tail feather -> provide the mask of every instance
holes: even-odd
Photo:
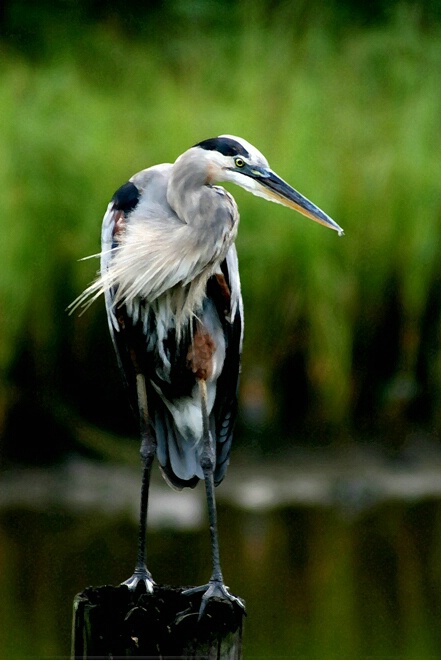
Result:
[[[171,487],[181,490],[185,487],[194,488],[200,479],[203,479],[203,472],[200,463],[200,446],[192,440],[189,440],[183,437],[176,428],[168,411],[164,411],[164,415],[155,417],[155,428],[157,444],[157,456],[161,471],[164,477]]]

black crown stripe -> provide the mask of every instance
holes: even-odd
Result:
[[[217,151],[226,156],[233,156],[240,155],[245,157],[249,157],[248,151],[238,142],[230,138],[224,137],[217,137],[213,138],[207,139],[194,145],[194,147],[199,147],[206,150]]]

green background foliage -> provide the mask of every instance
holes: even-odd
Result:
[[[104,355],[110,346],[104,341],[102,362],[90,358],[106,333],[99,304],[81,320],[66,316],[65,307],[95,275],[97,261],[79,262],[79,258],[99,252],[99,221],[114,190],[134,172],[157,162],[173,161],[178,154],[202,138],[226,132],[243,136],[264,152],[277,172],[336,219],[346,232],[344,239],[292,213],[231,187],[242,211],[238,243],[246,316],[246,331],[242,388],[245,403],[258,408],[261,423],[302,441],[313,434],[319,444],[341,434],[390,432],[397,422],[433,430],[439,422],[437,415],[439,348],[438,344],[439,300],[435,293],[439,278],[438,35],[432,24],[431,6],[395,5],[386,21],[380,4],[369,18],[357,7],[350,22],[345,3],[325,8],[318,4],[279,3],[270,12],[266,3],[171,3],[144,10],[140,20],[114,3],[106,16],[102,6],[68,2],[47,6],[7,4],[8,30],[2,45],[0,103],[3,128],[0,137],[2,265],[0,269],[1,403],[4,423],[31,383],[50,411],[52,398],[71,404],[71,393],[82,390],[74,405],[105,426],[111,393],[97,394],[98,379],[89,374],[114,369]]]

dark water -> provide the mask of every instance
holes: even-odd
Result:
[[[339,481],[321,466],[314,471],[306,469],[301,474],[310,478],[302,490],[303,502],[289,494],[294,481],[285,482],[283,469],[275,470],[273,482],[260,478],[232,470],[219,491],[219,520],[224,576],[232,591],[246,600],[248,615],[245,622],[243,655],[247,659],[366,659],[370,658],[425,659],[440,657],[440,497],[432,483],[436,473],[429,472],[418,489],[414,471],[392,473],[388,482],[395,482],[395,491],[374,499],[369,479]],[[117,584],[132,573],[136,541],[137,471],[81,463],[68,469],[3,474],[0,480],[0,653],[2,659],[69,658],[73,597],[88,585]],[[184,585],[205,583],[210,574],[209,545],[202,488],[176,495],[158,483],[153,490],[151,524],[148,538],[149,566],[157,583]],[[399,498],[397,483],[409,485],[410,495]],[[323,485],[333,482],[335,498],[331,502]]]

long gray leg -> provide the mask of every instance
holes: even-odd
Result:
[[[147,591],[151,593],[153,590],[154,582],[146,564],[146,535],[149,491],[151,467],[156,453],[156,442],[152,434],[148,413],[145,379],[142,374],[137,374],[137,381],[136,381],[138,401],[139,419],[141,438],[141,445],[140,452],[143,469],[141,489],[140,518],[139,523],[138,544],[137,559],[134,573],[130,578],[121,584],[126,585],[132,590],[136,589],[139,582],[144,582]]]
[[[183,594],[192,594],[204,590],[199,613],[199,620],[203,615],[207,604],[210,599],[215,598],[232,603],[237,603],[241,608],[245,608],[241,600],[230,594],[224,583],[221,569],[217,522],[214,479],[214,473],[216,458],[214,442],[209,429],[209,420],[207,404],[207,396],[206,383],[204,379],[199,379],[199,385],[201,397],[203,428],[203,441],[204,445],[201,460],[201,465],[204,475],[210,531],[212,564],[212,573],[209,584],[187,590]]]

